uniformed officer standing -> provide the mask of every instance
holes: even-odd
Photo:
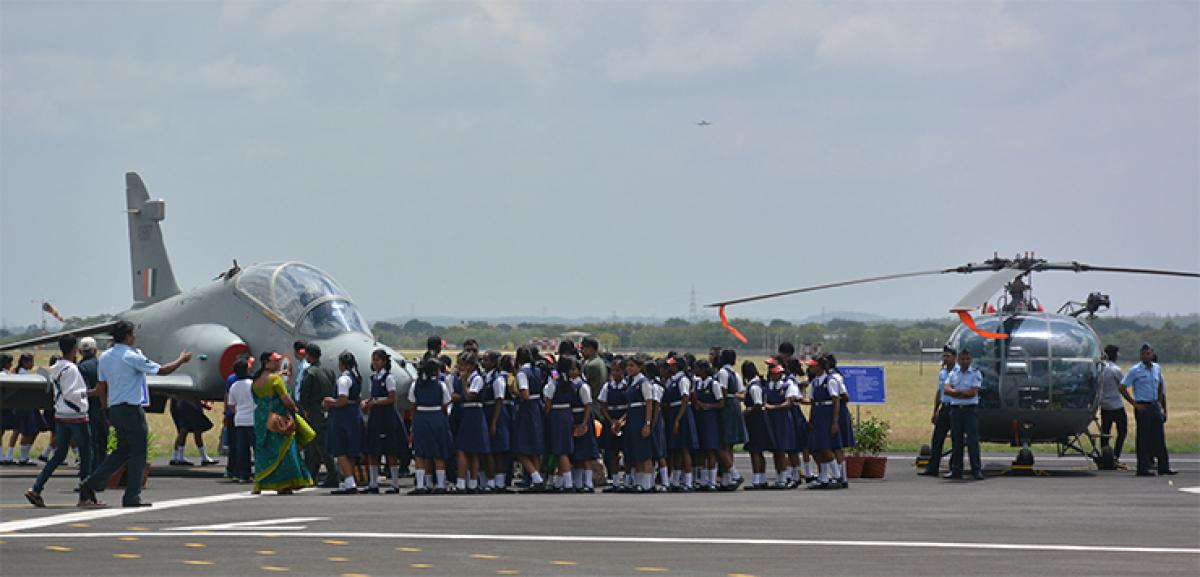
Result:
[[[947,378],[943,391],[950,397],[949,402],[951,406],[951,428],[952,450],[950,471],[943,477],[949,479],[962,479],[962,463],[964,442],[969,453],[972,478],[982,480],[981,460],[978,427],[978,418],[979,390],[982,385],[982,376],[979,370],[972,366],[971,353],[965,349],[958,353],[958,365]]]
[[[934,399],[935,400],[931,422],[934,426],[933,432],[930,444],[931,450],[928,464],[918,475],[937,476],[943,452],[945,439],[951,428],[951,398],[944,390],[947,379],[955,367],[956,351],[948,346],[944,346],[942,356],[942,364],[938,376],[938,385]]]
[[[146,375],[169,375],[191,359],[193,354],[185,350],[174,361],[161,365],[145,357],[139,349],[133,348],[135,342],[134,325],[127,321],[119,321],[110,332],[115,344],[100,358],[98,370],[99,385],[106,393],[109,420],[116,430],[117,447],[82,483],[80,489],[80,506],[104,506],[96,499],[95,490],[102,487],[121,465],[127,464],[127,485],[122,502],[123,507],[143,507],[151,505],[141,499],[142,475],[146,462],[148,429],[144,409],[151,402],[146,381]]]
[[[1165,443],[1164,424],[1167,418],[1167,404],[1161,370],[1158,364],[1153,361],[1155,354],[1150,344],[1143,344],[1140,350],[1140,362],[1130,368],[1121,383],[1120,393],[1135,409],[1137,456],[1137,476],[1152,476],[1151,467],[1157,459],[1157,470],[1159,475],[1173,475],[1177,473],[1169,468],[1169,457]]]

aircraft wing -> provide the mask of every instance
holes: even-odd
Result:
[[[191,376],[183,374],[173,374],[168,376],[146,375],[147,384],[152,393],[169,396],[180,395],[185,395],[196,391],[197,385]]]
[[[23,374],[0,374],[0,387],[4,392],[4,396],[8,396],[16,392],[47,393],[50,391],[51,381],[49,374],[45,368],[38,367],[35,372]]]
[[[23,349],[44,344],[57,342],[60,337],[66,334],[70,334],[79,337],[105,333],[111,330],[118,321],[114,320],[108,322],[55,333],[41,336],[36,338],[0,345],[0,351],[5,351]]]

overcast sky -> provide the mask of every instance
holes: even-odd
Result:
[[[621,315],[686,316],[691,285],[703,302],[856,277],[949,266],[1030,249],[1049,259],[1126,266],[1200,270],[1200,5],[1196,2],[589,3],[3,2],[0,17],[0,313],[10,325],[38,320],[36,300],[49,299],[67,316],[121,311],[131,302],[123,172],[139,171],[153,196],[167,199],[166,240],[181,287],[200,286],[231,264],[298,258],[326,270],[346,287],[370,320],[403,315]],[[855,310],[905,318],[941,316],[974,282],[958,275],[793,297],[730,309],[734,316],[801,318],[827,310]],[[1110,293],[1122,314],[1200,312],[1200,283],[1190,280],[1057,273],[1034,278],[1048,309],[1098,289]]]

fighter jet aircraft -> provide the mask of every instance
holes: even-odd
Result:
[[[709,126],[713,124],[706,120],[700,120],[702,121],[695,123],[698,124],[696,125],[702,127]]]
[[[150,358],[164,363],[176,357],[182,349],[193,352],[193,360],[169,376],[152,376],[147,379],[151,395],[151,411],[162,412],[169,397],[220,401],[224,396],[226,379],[239,355],[272,350],[291,357],[293,341],[300,340],[317,343],[323,351],[322,362],[336,365],[338,353],[353,351],[363,372],[367,372],[372,351],[382,348],[392,356],[400,403],[406,403],[408,389],[416,375],[416,368],[398,353],[377,342],[349,295],[336,281],[314,266],[293,260],[255,264],[242,269],[236,266],[207,284],[186,292],[179,289],[166,251],[160,226],[165,216],[165,201],[151,198],[139,175],[132,172],[125,174],[131,260],[133,305],[107,323],[65,331],[78,336],[107,333],[119,319],[136,324],[136,344]],[[51,383],[46,372],[23,375],[0,375],[0,407],[11,408],[50,406]],[[55,342],[63,332],[0,346],[0,351],[15,350]]]

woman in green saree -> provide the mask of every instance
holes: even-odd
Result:
[[[313,486],[312,478],[300,455],[294,430],[289,435],[273,431],[267,427],[272,414],[291,417],[296,413],[296,405],[287,393],[283,379],[277,374],[282,356],[274,352],[266,352],[261,355],[261,368],[253,380],[252,389],[256,405],[255,416],[255,463],[254,494],[259,494],[263,490],[274,490],[282,495],[291,494],[294,490]]]

